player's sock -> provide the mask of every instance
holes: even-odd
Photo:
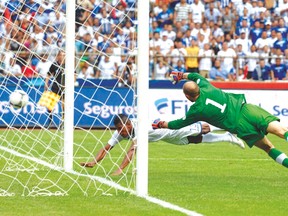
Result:
[[[226,133],[222,134],[220,134],[209,133],[201,136],[203,136],[202,142],[210,143],[217,142],[229,142],[231,141],[231,137]]]
[[[286,154],[274,148],[272,148],[268,154],[271,158],[272,158],[278,163],[288,168],[288,159]]]
[[[288,140],[288,131],[284,133],[284,137],[287,142]]]

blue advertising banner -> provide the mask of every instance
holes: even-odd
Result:
[[[89,87],[76,87],[74,96],[75,98],[74,107],[75,105],[74,114],[74,126],[79,127],[97,127],[101,128],[106,127],[113,126],[113,118],[115,114],[122,113],[129,115],[134,115],[136,110],[133,105],[134,101],[134,92],[128,88],[122,88],[108,89],[101,87],[97,88]],[[48,113],[46,108],[42,107],[37,104],[44,89],[41,86],[39,89],[29,88],[29,91],[24,85],[21,89],[27,92],[29,96],[29,102],[23,109],[15,109],[9,105],[9,92],[15,91],[15,86],[6,86],[4,91],[0,86],[0,127],[12,126],[16,127],[23,126],[28,127],[43,126],[47,125],[49,113]],[[54,126],[59,126],[62,112],[60,101],[53,111],[53,122]]]

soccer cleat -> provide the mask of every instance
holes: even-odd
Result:
[[[245,148],[245,145],[243,141],[234,135],[229,132],[227,132],[225,133],[231,137],[231,139],[230,143],[234,144],[238,146],[243,149]]]

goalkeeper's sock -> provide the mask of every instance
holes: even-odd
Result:
[[[284,137],[287,142],[288,140],[288,132],[287,130],[284,134]]]
[[[268,155],[272,158],[278,163],[288,168],[288,159],[286,154],[274,148],[273,148],[269,151]]]

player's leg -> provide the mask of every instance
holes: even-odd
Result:
[[[188,144],[188,140],[187,137],[190,136],[196,136],[202,133],[202,126],[203,125],[199,122],[196,123],[191,125],[177,130],[166,129],[150,130],[149,129],[148,136],[149,142],[155,142],[161,140],[173,144],[177,144],[179,145],[184,144]],[[206,123],[205,124],[203,124],[204,126]],[[209,126],[207,123],[208,126],[209,128]]]
[[[276,121],[274,121],[269,123],[267,128],[267,132],[270,133],[274,134],[280,137],[280,138],[284,138],[287,142],[288,140],[288,128],[283,126],[280,122]]]
[[[228,142],[236,145],[240,147],[241,148],[245,148],[245,146],[242,140],[241,140],[229,132],[225,132],[227,133],[219,134],[213,133],[209,133],[201,136],[203,137],[201,141],[202,142],[208,143],[223,142]],[[193,141],[193,136],[192,139],[187,138],[190,142],[191,143],[196,143],[194,142]]]
[[[253,144],[257,147],[263,150],[268,153],[268,155],[278,163],[288,168],[288,159],[286,154],[282,152],[275,148],[271,142],[270,142],[266,136],[260,140],[257,141]]]

